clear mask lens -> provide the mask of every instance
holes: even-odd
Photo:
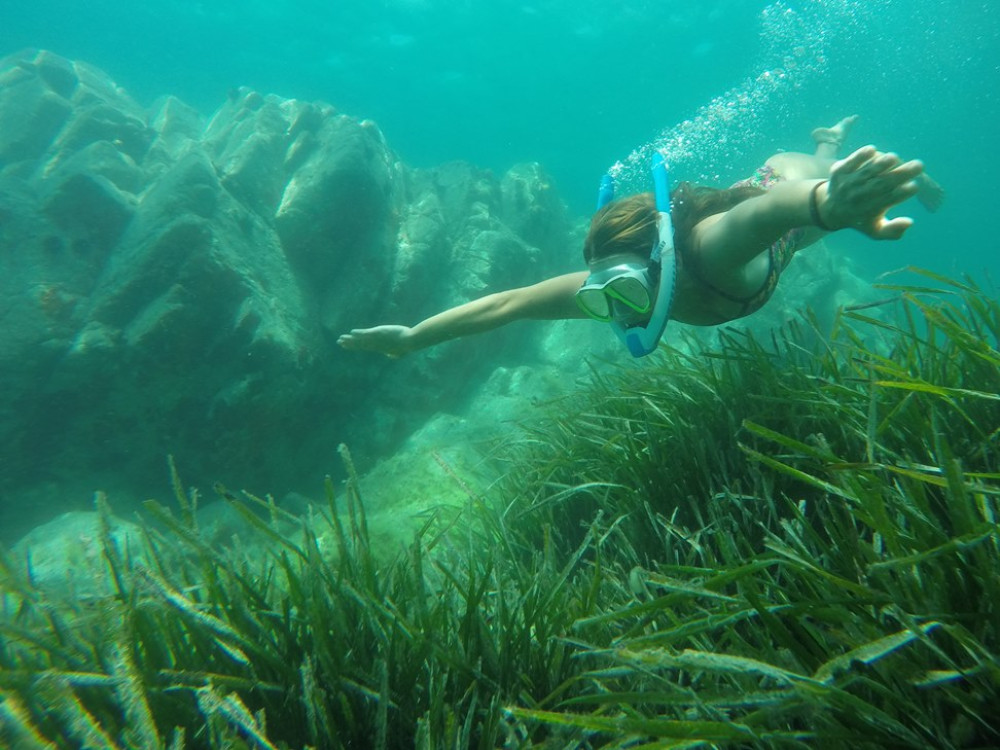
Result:
[[[585,286],[577,292],[577,299],[580,306],[590,317],[605,322],[615,319],[632,321],[649,312],[652,306],[650,291],[642,280],[636,275],[621,275],[599,285]]]
[[[620,277],[610,282],[608,286],[609,294],[613,297],[626,305],[634,311],[640,313],[647,313],[651,306],[651,300],[649,292],[645,284],[635,277]]]
[[[590,316],[600,321],[607,321],[611,319],[611,310],[610,301],[603,288],[583,288],[577,294],[577,299],[582,309]]]

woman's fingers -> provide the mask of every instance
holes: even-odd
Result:
[[[892,170],[893,176],[897,178],[898,182],[903,183],[909,182],[915,180],[924,170],[924,164],[919,160],[911,160],[900,165]],[[915,190],[918,186],[914,184]]]
[[[831,179],[846,178],[850,175],[855,179],[862,179],[867,180],[884,177],[890,177],[900,182],[904,182],[913,179],[923,171],[923,164],[918,160],[913,160],[903,163],[901,159],[897,154],[890,152],[883,153],[879,152],[872,146],[866,146],[856,151],[844,159],[835,163],[831,169]]]
[[[376,329],[352,329],[348,334],[344,334],[339,337],[337,342],[341,347],[351,350],[368,350],[372,349],[375,342],[374,337],[369,335]]]
[[[347,334],[341,335],[338,339],[338,344],[345,349],[359,351],[367,351],[380,353],[394,359],[402,356],[408,352],[403,341],[410,329],[404,326],[396,325],[384,325],[372,328],[362,329],[353,329]]]
[[[907,229],[913,224],[913,220],[908,217],[898,217],[891,219],[887,219],[883,216],[875,227],[873,232],[869,233],[872,238],[882,240],[896,240],[901,238]]]
[[[857,150],[848,156],[834,163],[831,169],[831,174],[835,176],[849,173],[857,171],[860,167],[871,160],[877,152],[876,147],[868,145]]]
[[[895,205],[905,201],[914,195],[919,191],[919,185],[911,178],[903,181],[888,193],[888,200],[891,202],[890,205]]]

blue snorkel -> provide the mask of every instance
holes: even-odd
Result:
[[[615,188],[614,178],[609,174],[605,174],[601,179],[598,193],[597,210],[599,210],[609,203],[610,203],[614,196]]]
[[[656,209],[658,214],[658,238],[650,253],[648,267],[650,281],[659,285],[650,317],[644,325],[631,325],[627,327],[612,319],[611,325],[616,334],[624,343],[634,358],[643,357],[655,351],[668,322],[672,305],[676,278],[676,258],[670,209],[669,181],[665,161],[661,153],[657,152],[653,155],[652,173]],[[598,197],[598,211],[614,198],[614,179],[606,173],[601,180]]]

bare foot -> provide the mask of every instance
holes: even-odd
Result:
[[[848,136],[850,130],[858,119],[858,115],[853,115],[844,118],[831,127],[822,127],[814,129],[811,134],[814,141],[818,146],[822,144],[831,144],[836,148],[842,145]]]
[[[935,212],[939,209],[943,202],[945,197],[945,191],[942,186],[924,172],[915,179],[918,186],[917,199],[928,211]]]

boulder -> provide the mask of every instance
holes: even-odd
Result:
[[[73,107],[67,97],[52,88],[49,82],[34,63],[37,55],[29,52],[0,60],[0,169],[17,162],[38,160],[50,146],[72,114]],[[72,93],[72,87],[60,86],[60,90],[68,94]]]
[[[85,497],[80,488],[114,488],[117,498],[162,495],[165,455],[174,454],[187,479],[203,487],[218,479],[231,486],[279,494],[314,489],[319,477],[337,465],[330,446],[349,442],[362,467],[399,444],[439,409],[455,409],[500,365],[534,356],[536,338],[523,331],[476,342],[458,342],[401,362],[340,351],[334,341],[346,329],[385,322],[413,323],[445,307],[566,268],[562,249],[568,245],[565,210],[538,165],[521,165],[502,178],[462,162],[419,171],[400,162],[375,123],[338,113],[332,106],[235,89],[209,118],[167,95],[145,109],[102,71],[46,51],[27,50],[0,60],[0,391],[0,438],[6,447],[5,471],[0,475],[1,525],[11,528],[19,517],[18,498],[59,495]]]
[[[565,251],[565,240],[571,229],[571,222],[562,201],[554,187],[552,179],[539,163],[524,163],[513,166],[501,179],[501,218],[509,228],[526,242],[541,249],[546,253],[557,254]]]
[[[12,549],[13,570],[18,575],[28,579],[50,599],[67,599],[78,605],[94,604],[96,600],[115,595],[115,583],[105,555],[101,519],[96,511],[70,511],[36,527],[22,538]],[[135,564],[145,563],[145,545],[141,529],[133,523],[110,516],[108,520],[108,539],[122,557],[128,556]],[[16,602],[13,594],[5,594],[8,607]]]
[[[361,273],[366,281],[385,287],[378,279],[387,279],[395,229],[391,212],[392,204],[393,162],[377,129],[341,115],[326,120],[317,134],[317,143],[310,153],[297,159],[300,164],[283,187],[280,200],[274,215],[275,225],[290,261],[306,282],[317,287],[331,285],[337,291],[347,279]]]

